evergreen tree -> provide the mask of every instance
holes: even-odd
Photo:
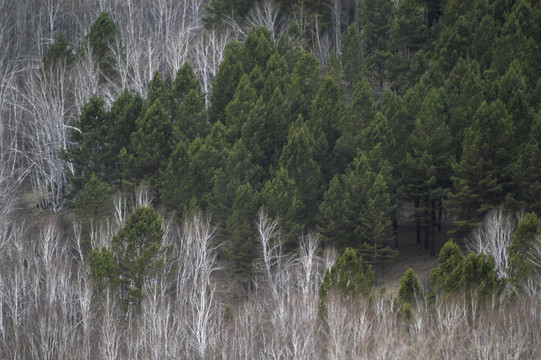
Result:
[[[73,163],[75,172],[73,175],[73,192],[76,192],[82,188],[85,181],[89,178],[91,174],[95,174],[99,179],[104,179],[106,175],[106,154],[108,150],[108,145],[105,140],[108,138],[108,130],[109,115],[104,108],[104,102],[98,96],[93,96],[87,104],[83,107],[82,112],[75,126],[77,130],[72,131],[73,139],[77,142],[77,146],[66,151],[65,155],[68,160]]]
[[[190,142],[194,140],[198,137],[204,137],[209,133],[210,129],[208,122],[204,99],[199,90],[194,89],[189,91],[185,96],[178,110],[178,117],[174,125],[174,129],[176,133],[175,137],[181,139],[185,139]]]
[[[360,21],[361,33],[361,44],[365,62],[368,70],[372,72],[375,81],[378,85],[379,89],[383,89],[383,83],[386,78],[386,63],[390,55],[389,49],[390,47],[390,39],[391,29],[394,13],[394,6],[392,2],[387,0],[370,0],[368,1],[363,1],[361,5]]]
[[[116,181],[120,180],[122,171],[120,154],[123,148],[129,148],[131,134],[136,130],[136,119],[141,115],[143,108],[143,100],[139,94],[131,94],[127,89],[113,102],[109,116],[110,121],[107,130],[106,141],[108,145],[105,152],[106,163],[110,165],[109,170],[104,176],[111,181]]]
[[[249,76],[245,74],[240,81],[238,87],[232,100],[227,106],[225,110],[225,125],[227,128],[227,138],[230,143],[233,143],[240,138],[243,125],[247,122],[257,101],[257,94],[251,85]]]
[[[440,251],[438,260],[439,264],[431,273],[431,280],[434,290],[447,292],[456,290],[459,286],[459,281],[458,272],[454,272],[455,269],[460,267],[463,262],[464,257],[458,245],[451,240],[446,243],[445,244]]]
[[[257,212],[260,206],[259,195],[248,182],[239,186],[236,190],[230,213],[230,215],[225,222],[228,239],[231,243],[229,250],[229,258],[235,263],[235,269],[239,274],[252,276],[253,268],[253,264],[257,257],[258,244],[256,242],[257,233],[255,227]]]
[[[130,216],[123,227],[113,236],[111,250],[105,247],[93,249],[90,255],[90,274],[97,283],[98,288],[110,287],[120,296],[122,306],[126,311],[132,306],[138,308],[144,296],[143,290],[146,283],[152,278],[158,275],[163,268],[166,255],[169,249],[162,245],[164,233],[161,220],[156,211],[151,208],[142,206],[136,209]]]
[[[169,104],[168,94],[169,90],[162,77],[159,71],[156,71],[148,85],[148,91],[147,96],[145,100],[145,106],[147,110],[150,106],[154,104],[156,100],[160,101],[163,106],[168,106]],[[171,109],[170,108],[164,109],[168,111]]]
[[[386,263],[398,255],[398,251],[390,249],[390,245],[394,239],[394,235],[392,227],[392,217],[394,208],[391,202],[390,193],[385,180],[382,174],[378,173],[370,187],[367,196],[368,200],[359,213],[358,232],[363,234],[365,241],[361,246],[360,251],[366,262],[372,265],[374,269],[374,279],[377,284],[377,265]]]
[[[415,303],[417,299],[421,294],[421,287],[418,278],[413,269],[409,268],[404,274],[400,280],[400,286],[396,300],[396,303],[404,305],[409,304],[411,305]]]
[[[226,150],[222,167],[217,169],[211,182],[213,187],[211,201],[213,217],[220,223],[227,219],[231,211],[239,186],[246,184],[259,184],[262,174],[262,170],[259,164],[254,163],[252,155],[241,140],[238,140],[230,150]],[[251,215],[254,217],[258,209]]]
[[[464,292],[468,304],[470,303],[470,299],[475,298],[482,304],[489,300],[492,295],[500,295],[505,285],[505,281],[498,278],[494,260],[491,256],[470,253],[465,259],[457,246],[454,242],[448,242],[442,249],[440,253],[439,266],[432,271],[432,284],[437,291],[441,291],[445,294],[453,294],[459,291]],[[468,305],[468,309],[472,306]]]
[[[120,32],[116,25],[108,13],[104,11],[99,15],[90,28],[90,31],[88,37],[88,42],[93,57],[98,61],[98,65],[105,79],[114,79],[116,75],[114,68],[114,58],[111,50],[118,40],[120,42]]]
[[[374,282],[373,274],[369,265],[366,269],[361,257],[359,257],[354,249],[346,248],[342,255],[337,258],[333,266],[326,271],[324,278],[319,290],[319,312],[321,317],[326,316],[325,303],[327,298],[331,293],[335,291],[342,296],[346,298],[354,298],[360,295],[368,296],[371,292]]]
[[[292,73],[290,79],[288,79],[288,87],[286,97],[289,102],[290,112],[295,119],[299,114],[303,116],[303,118],[308,118],[309,116],[310,105],[312,102],[316,92],[319,87],[319,65],[317,60],[313,54],[303,51],[295,65]]]
[[[363,80],[366,72],[361,43],[362,40],[360,31],[357,23],[353,23],[348,27],[347,32],[343,37],[341,53],[342,53],[341,59],[343,65],[344,79],[352,86]]]
[[[445,123],[443,101],[438,90],[431,90],[423,103],[410,138],[411,150],[407,157],[408,167],[408,191],[415,199],[416,210],[421,218],[421,223],[424,227],[425,235],[425,249],[430,247],[432,256],[435,256],[434,231],[436,216],[436,208],[439,207],[439,221],[441,225],[441,202],[450,187],[451,178],[451,163],[453,159],[452,150],[452,139]]]
[[[74,200],[75,213],[78,218],[84,222],[85,228],[84,230],[89,230],[87,226],[92,221],[96,221],[104,219],[112,208],[111,194],[112,196],[113,191],[109,185],[99,180],[95,174],[91,174],[81,190],[76,196]]]
[[[390,74],[390,78],[394,83],[394,88],[401,88],[406,84],[403,84],[403,79],[415,52],[422,48],[426,44],[428,32],[425,19],[425,11],[423,5],[416,0],[402,0],[398,5],[393,23],[391,24],[390,42],[389,46],[391,54],[390,60],[386,65]]]
[[[533,113],[529,106],[528,91],[526,88],[526,83],[521,64],[515,59],[510,65],[506,72],[495,85],[498,90],[498,97],[506,106],[507,110],[516,130],[516,141],[517,145],[527,143],[530,132],[533,119]]]
[[[286,145],[284,147],[279,163],[288,173],[288,176],[294,181],[298,188],[305,211],[303,222],[304,225],[313,225],[317,209],[317,202],[320,195],[320,169],[314,158],[315,158],[314,149],[319,148],[313,135],[301,115],[296,122],[290,127]]]
[[[323,178],[325,182],[330,181],[336,169],[335,160],[333,156],[334,147],[339,134],[336,124],[340,123],[344,113],[344,107],[341,101],[339,88],[337,82],[332,78],[327,76],[322,82],[314,100],[311,106],[309,125],[315,136],[317,148],[314,149],[316,158],[321,168]]]
[[[194,174],[191,167],[191,157],[185,142],[181,140],[178,143],[175,150],[170,156],[167,167],[161,176],[161,182],[162,191],[161,195],[163,203],[167,209],[176,211],[177,218],[183,220],[191,211],[195,210],[197,203],[195,196],[195,190],[196,186],[195,181]]]
[[[63,34],[56,37],[53,43],[47,52],[43,60],[43,64],[45,69],[54,69],[59,66],[65,65],[70,66],[76,59],[74,51],[71,47],[69,43]]]
[[[504,202],[507,194],[513,192],[511,180],[512,164],[515,152],[514,139],[515,130],[503,104],[499,99],[489,105],[485,101],[474,115],[473,123],[465,132],[463,144],[463,153],[460,162],[453,164],[453,169],[456,175],[452,177],[455,191],[450,195],[446,206],[456,217],[454,235],[459,237],[465,235],[482,217],[488,210]]]
[[[183,66],[177,71],[173,84],[170,95],[172,99],[173,106],[179,107],[182,102],[184,98],[190,91],[195,90],[200,93],[201,91],[201,87],[200,83],[195,74],[191,65],[186,61]]]
[[[145,181],[155,188],[158,184],[157,180],[161,170],[165,170],[169,157],[172,152],[174,140],[172,137],[172,126],[170,120],[159,99],[157,99],[147,111],[144,116],[140,116],[136,121],[136,130],[132,133],[129,146],[127,150],[123,150],[121,154],[123,164],[124,180],[126,185],[134,185],[141,181]]]
[[[157,275],[164,265],[164,256],[167,249],[162,246],[164,232],[162,229],[162,222],[156,211],[148,207],[139,207],[131,214],[123,228],[119,230],[112,240],[112,252],[117,263],[118,271],[118,283],[123,306],[133,305],[138,306],[143,298],[143,292],[144,284],[151,278]]]
[[[224,51],[224,56],[217,73],[213,81],[212,92],[210,97],[209,120],[213,123],[220,121],[223,125],[225,122],[225,109],[234,96],[240,80],[244,73],[243,66],[240,60],[241,44],[236,40],[232,40],[227,45]]]
[[[533,278],[535,266],[532,262],[530,253],[535,245],[541,243],[541,219],[534,213],[527,213],[519,223],[513,235],[511,244],[508,249],[509,257],[509,275],[514,285],[520,288]]]
[[[262,69],[266,69],[266,64],[272,54],[273,44],[270,32],[265,26],[253,26],[250,30],[246,38],[243,43],[239,56],[242,63],[245,73],[251,73],[254,68],[258,66]]]
[[[270,217],[279,221],[285,236],[285,242],[284,246],[286,251],[292,251],[298,242],[298,237],[302,230],[304,225],[304,219],[305,209],[300,192],[294,180],[289,177],[286,169],[279,167],[274,176],[264,184],[261,194],[261,200],[263,208],[267,211]]]
[[[192,177],[194,178],[195,190],[195,196],[202,210],[207,209],[211,196],[213,186],[212,181],[215,175],[216,171],[222,167],[224,162],[225,157],[229,148],[225,138],[226,128],[219,122],[214,124],[210,133],[205,139],[197,138],[190,144],[189,153],[191,160]]]
[[[520,202],[520,207],[526,208],[529,211],[533,211],[541,215],[541,111],[534,119],[528,141],[520,147],[518,160],[513,167],[513,182],[518,188],[518,199]]]
[[[355,213],[353,213],[350,194],[346,190],[343,184],[342,175],[335,175],[331,181],[327,190],[319,207],[319,213],[320,217],[318,226],[318,230],[321,235],[323,243],[327,245],[331,245],[335,248],[340,249],[348,247],[354,248],[357,244],[353,235],[355,232]]]

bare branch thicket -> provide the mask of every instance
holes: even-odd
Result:
[[[331,11],[331,19],[333,26],[334,40],[334,44],[335,54],[337,58],[339,58],[341,49],[341,44],[342,22],[342,12],[343,14],[342,6],[343,0],[332,0],[328,6]]]
[[[297,269],[296,273],[298,277],[297,281],[298,287],[302,294],[317,294],[320,286],[323,280],[324,271],[323,260],[318,254],[319,248],[319,240],[317,234],[313,233],[309,233],[308,235],[302,235],[299,244],[299,254],[295,261]]]
[[[207,107],[210,103],[210,97],[212,82],[218,70],[218,68],[224,56],[226,43],[230,40],[231,36],[230,31],[219,31],[215,29],[211,29],[200,32],[200,38],[195,41],[194,69],[201,79],[202,89],[205,95],[205,100]]]
[[[151,206],[153,201],[154,201],[154,195],[151,190],[149,186],[146,184],[141,184],[136,188],[134,196],[134,211],[137,207],[144,206]]]
[[[208,354],[215,350],[217,345],[221,318],[219,314],[216,296],[217,288],[213,278],[214,273],[220,268],[217,262],[217,246],[214,242],[215,230],[210,223],[210,219],[204,217],[199,213],[186,220],[182,229],[177,247],[177,266],[178,270],[175,287],[177,291],[177,304],[183,309],[182,313],[186,315],[184,319],[184,325],[188,331],[187,337],[190,351],[196,358],[205,359]]]
[[[93,95],[101,96],[100,88],[99,84],[100,72],[99,68],[92,54],[90,47],[86,43],[84,51],[86,56],[79,58],[75,65],[75,66],[71,73],[71,88],[73,92],[73,112],[74,116],[79,116],[81,113],[83,108],[88,102]]]
[[[142,305],[141,315],[139,321],[139,329],[143,355],[145,359],[159,360],[162,359],[177,359],[185,350],[182,346],[183,336],[179,322],[180,317],[175,308],[174,299],[167,295],[167,289],[163,287],[157,279],[147,286],[145,293],[148,294]]]
[[[537,236],[534,241],[531,249],[528,253],[527,259],[534,267],[531,272],[522,288],[528,295],[532,296],[534,295],[541,296],[541,236]]]
[[[261,358],[263,354],[262,352],[263,348],[262,343],[264,343],[266,338],[262,331],[263,325],[262,323],[263,319],[260,315],[265,311],[262,302],[254,297],[250,297],[236,307],[232,318],[224,319],[224,325],[222,329],[220,347],[220,352],[221,358],[234,360],[253,359]]]
[[[272,40],[277,41],[287,30],[289,23],[288,19],[285,19],[284,15],[280,16],[280,6],[275,0],[261,0],[254,4],[250,10],[246,18],[247,28],[248,29],[254,26],[264,26],[270,31]],[[248,30],[244,30],[243,33],[247,33]]]
[[[102,308],[102,314],[100,330],[98,350],[98,357],[105,360],[115,360],[121,358],[120,354],[123,335],[121,322],[117,313],[117,309],[114,298],[107,289]]]
[[[68,146],[68,131],[67,124],[70,107],[68,101],[68,80],[65,66],[59,66],[47,72],[39,66],[26,71],[25,86],[20,92],[23,101],[20,105],[25,113],[25,126],[22,131],[25,143],[23,155],[30,169],[31,181],[38,206],[45,208],[52,204],[54,212],[61,211],[63,199],[67,184],[66,164],[60,157],[60,152]]]
[[[475,228],[466,243],[468,251],[476,253],[480,253],[493,256],[499,277],[505,277],[508,265],[508,248],[512,241],[512,236],[522,216],[518,214],[514,216],[508,213],[501,207],[494,209],[487,213],[482,223]]]
[[[272,273],[275,267],[280,267],[283,258],[282,251],[282,242],[278,220],[274,220],[270,221],[267,214],[264,210],[260,210],[258,214],[258,219],[256,225],[259,235],[258,240],[261,245],[261,249],[262,257],[260,262],[256,263],[256,267],[264,271],[268,281],[270,282],[272,278]]]

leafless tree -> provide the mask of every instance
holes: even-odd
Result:
[[[280,17],[280,5],[273,0],[262,0],[255,3],[250,10],[246,18],[248,29],[254,26],[264,26],[270,31],[272,40],[275,41],[284,33],[288,25],[288,21],[282,17]]]
[[[508,248],[512,241],[512,236],[516,228],[518,222],[522,216],[519,214],[514,216],[504,211],[502,206],[488,212],[482,223],[475,228],[466,243],[468,250],[475,253],[481,253],[493,256],[499,277],[505,277],[508,264]]]
[[[220,31],[216,29],[211,29],[200,32],[200,38],[196,40],[194,48],[195,52],[194,57],[194,69],[201,79],[202,89],[205,94],[206,105],[208,106],[210,101],[210,96],[212,81],[218,70],[219,65],[224,57],[225,47],[231,36],[230,31]]]

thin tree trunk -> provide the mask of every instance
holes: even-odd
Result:
[[[430,236],[430,253],[432,257],[435,256],[435,237],[434,230],[436,226],[436,203],[434,199],[431,202],[431,214],[432,216]]]
[[[416,242],[419,243],[421,242],[421,234],[420,215],[419,211],[420,205],[420,200],[419,196],[416,196],[414,200],[415,209],[416,229]]]

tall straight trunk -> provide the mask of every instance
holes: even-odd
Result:
[[[420,214],[420,197],[416,196],[414,200],[415,211],[416,227],[416,242],[419,243],[421,242],[421,233]]]
[[[430,253],[432,257],[435,256],[435,238],[434,231],[436,224],[436,202],[433,198],[431,201],[431,217],[432,219],[431,224],[430,245]]]
[[[424,248],[427,249],[429,248],[429,233],[431,221],[430,220],[429,199],[425,199],[424,204],[425,202],[424,217],[423,225],[424,227]]]
[[[438,207],[439,205],[438,213],[439,211],[438,218],[438,232],[441,232],[442,226],[442,199],[441,196],[438,200]]]

